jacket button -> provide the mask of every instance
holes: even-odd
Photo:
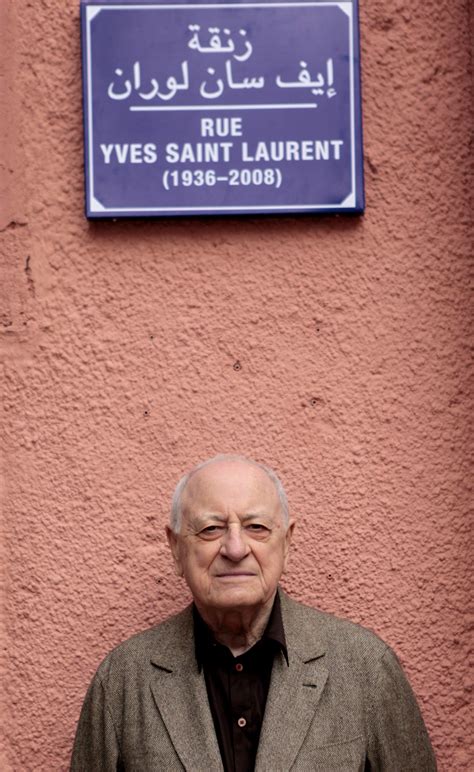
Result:
[[[237,722],[239,727],[243,728],[244,727],[246,726],[246,719],[242,717],[240,717]]]
[[[241,663],[237,663],[235,666],[235,670],[238,672],[244,671],[243,670],[243,665]]]

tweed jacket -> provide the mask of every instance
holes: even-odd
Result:
[[[393,652],[375,635],[359,626],[294,602],[280,590],[282,613],[290,665],[280,653],[275,657],[255,768],[256,772],[307,772],[311,770],[349,772],[372,770],[387,772],[430,772],[437,769],[434,755],[413,693]],[[70,772],[179,772],[222,772],[223,768],[208,701],[203,672],[199,672],[195,657],[192,613],[190,606],[181,613],[121,644],[101,664],[88,691],[78,725]]]

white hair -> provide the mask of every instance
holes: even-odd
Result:
[[[179,481],[175,489],[172,499],[170,518],[170,527],[173,532],[179,533],[181,527],[182,515],[182,496],[190,480],[197,472],[211,464],[222,461],[238,461],[253,465],[261,469],[268,477],[274,485],[279,499],[283,520],[286,527],[289,521],[289,512],[287,496],[280,480],[274,471],[270,468],[254,460],[238,454],[219,454],[198,464],[185,474]]]

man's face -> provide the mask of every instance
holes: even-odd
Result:
[[[264,606],[272,601],[279,580],[285,566],[293,528],[292,522],[287,529],[283,521],[279,499],[274,485],[262,469],[243,461],[223,461],[213,462],[199,471],[190,480],[183,494],[181,533],[177,535],[168,530],[168,537],[178,571],[185,579],[193,595],[196,604],[201,613]]]

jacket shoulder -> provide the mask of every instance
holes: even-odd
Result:
[[[390,647],[375,633],[359,624],[295,601],[282,593],[281,597],[285,629],[291,639],[293,635],[298,648],[306,647],[311,648],[316,646],[328,653],[332,652],[335,656],[344,654],[348,658],[361,658],[380,659]]]
[[[119,644],[106,656],[98,667],[97,674],[101,679],[108,676],[113,671],[125,671],[135,669],[141,666],[149,666],[150,660],[164,658],[165,662],[167,652],[174,653],[175,658],[179,649],[188,648],[193,645],[193,635],[192,612],[190,606],[177,614],[170,617],[150,628],[135,634]]]

